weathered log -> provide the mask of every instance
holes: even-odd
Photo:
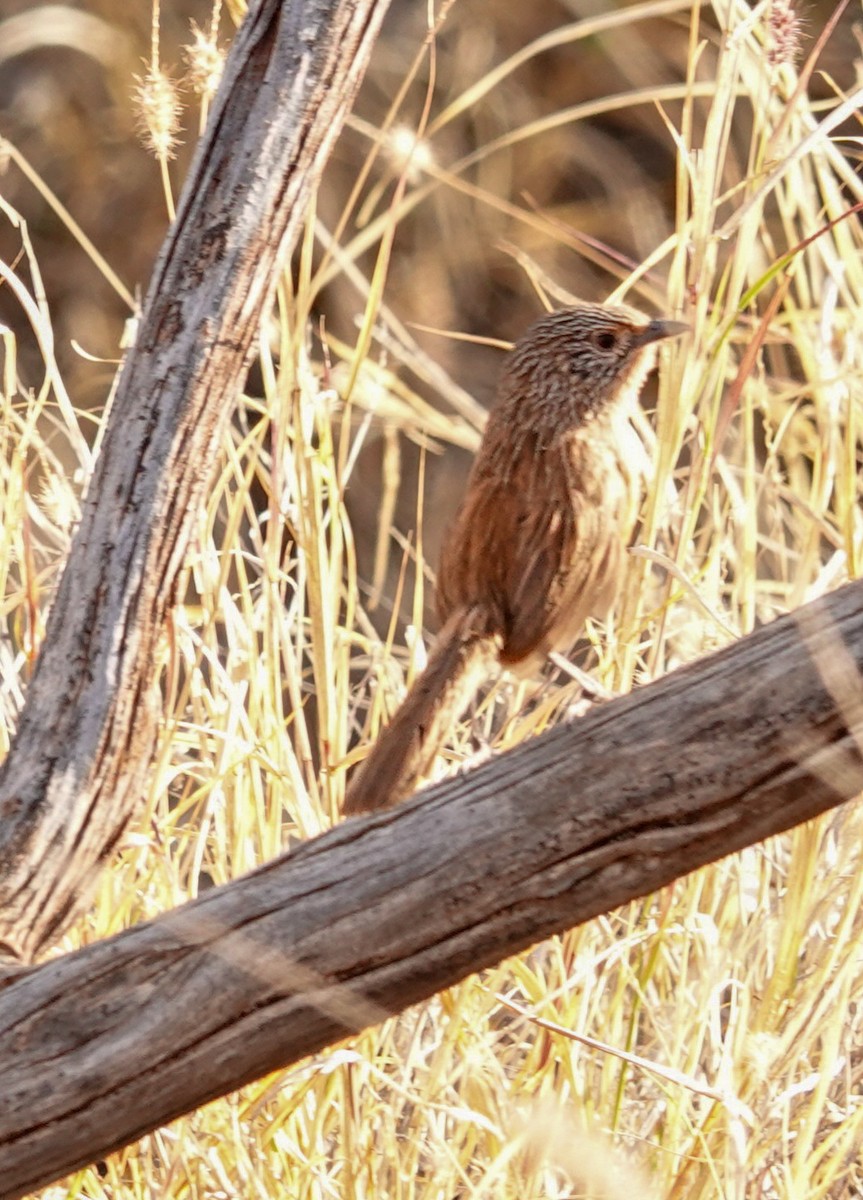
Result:
[[[0,1194],[9,1200],[53,1180],[216,1096],[312,1053],[537,941],[655,889],[712,860],[817,815],[863,789],[863,688],[863,586],[861,581],[772,624],[727,649],[542,736],[468,774],[430,789],[399,809],[344,824],[287,855],[160,918],[12,979],[0,994]]]

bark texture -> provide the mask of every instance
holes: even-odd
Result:
[[[273,289],[277,269],[298,235],[308,200],[361,79],[388,0],[253,0],[229,57],[222,83],[181,198],[176,220],[154,271],[135,346],[128,357],[69,559],[51,612],[44,643],[9,756],[0,770],[0,957],[28,962],[50,943],[82,906],[96,866],[112,851],[144,789],[157,729],[156,652],[196,513],[211,475],[221,434],[249,361],[262,310]]]
[[[861,674],[863,670],[863,583],[855,583],[707,659],[562,726],[458,779],[436,786],[400,808],[344,824],[282,858],[163,917],[11,979],[0,993],[0,1195],[16,1198],[128,1142],[189,1109],[324,1047],[537,941],[657,888],[703,864],[817,815],[863,789]]]

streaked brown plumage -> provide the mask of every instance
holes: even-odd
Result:
[[[632,461],[626,415],[653,364],[655,342],[686,330],[680,322],[651,320],[626,307],[581,306],[546,314],[527,331],[509,354],[460,511],[445,541],[438,570],[437,605],[442,627],[424,671],[348,786],[344,809],[346,815],[389,807],[409,794],[428,770],[441,744],[496,658],[506,666],[529,663],[574,640],[588,616],[604,616],[614,601],[641,498],[641,471]]]

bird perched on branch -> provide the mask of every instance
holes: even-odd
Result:
[[[442,628],[425,667],[395,715],[349,783],[344,806],[346,816],[393,806],[412,792],[428,769],[443,742],[496,660],[507,667],[528,665],[573,642],[589,616],[603,617],[614,602],[641,498],[643,472],[632,459],[632,433],[627,417],[654,362],[656,342],[687,330],[680,322],[648,318],[629,308],[587,304],[549,313],[533,324],[509,353],[461,507],[444,543],[438,570],[436,600]]]

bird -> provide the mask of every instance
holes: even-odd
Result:
[[[415,791],[464,709],[498,663],[506,668],[527,671],[553,651],[570,646],[589,617],[604,618],[615,601],[641,501],[644,471],[632,451],[634,435],[627,418],[655,361],[657,342],[688,330],[680,321],[647,317],[632,308],[618,305],[580,304],[544,314],[518,339],[504,362],[495,398],[459,510],[443,542],[437,574],[436,605],[441,628],[426,664],[394,716],[348,782],[342,813],[349,816],[390,808]]]

